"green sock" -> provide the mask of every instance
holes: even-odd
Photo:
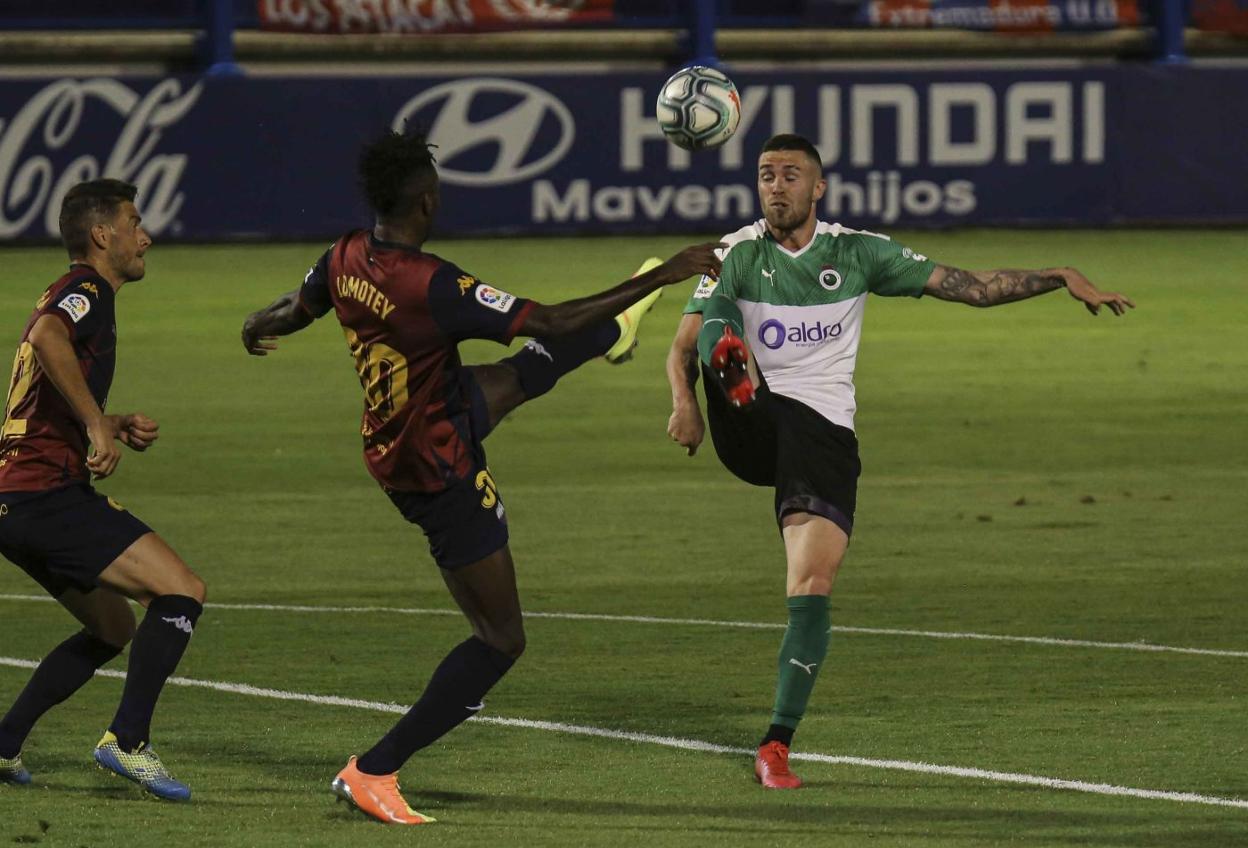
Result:
[[[828,597],[823,595],[790,596],[787,600],[789,619],[779,656],[779,671],[774,709],[770,723],[796,729],[803,715],[820,669],[828,651],[830,622]]]
[[[739,336],[744,337],[743,316],[735,302],[725,297],[711,297],[703,313],[703,324],[698,336],[697,345],[701,361],[709,367],[712,350],[723,334],[725,323]]]

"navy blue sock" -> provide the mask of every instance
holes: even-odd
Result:
[[[357,767],[366,774],[381,775],[397,772],[413,753],[429,745],[483,708],[483,697],[506,673],[515,662],[512,658],[481,641],[474,636],[456,646],[438,666],[420,699],[376,745],[357,760]]]
[[[40,663],[29,681],[0,723],[0,757],[12,758],[19,754],[26,738],[39,718],[49,710],[69,697],[91,679],[96,670],[118,655],[122,649],[97,638],[86,630],[82,630],[67,639],[51,651]]]
[[[549,391],[558,380],[591,359],[604,355],[620,337],[620,325],[612,318],[566,336],[530,339],[519,353],[502,360],[516,369],[527,400],[531,400]]]
[[[122,750],[133,751],[140,745],[150,741],[150,724],[157,700],[166,681],[176,668],[185,651],[203,607],[193,598],[180,595],[165,595],[156,598],[150,603],[131,645],[127,675],[120,705],[109,729],[114,733]]]

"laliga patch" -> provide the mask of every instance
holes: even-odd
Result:
[[[516,300],[515,296],[487,285],[482,284],[477,287],[475,295],[477,301],[486,307],[502,313],[508,312]]]
[[[718,283],[718,280],[705,274],[701,279],[693,295],[693,299],[707,299],[711,297]]]
[[[89,313],[91,306],[89,299],[85,296],[77,293],[73,293],[62,299],[57,305],[61,309],[68,313],[72,320],[77,323]]]

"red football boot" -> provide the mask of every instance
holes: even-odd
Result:
[[[774,789],[796,789],[802,785],[801,779],[790,771],[788,763],[789,748],[777,739],[759,747],[755,762],[755,775],[763,787]]]
[[[755,391],[748,372],[749,351],[743,339],[735,334],[730,326],[725,325],[723,335],[716,343],[711,353],[711,365],[729,402],[738,407],[748,406],[755,400]]]

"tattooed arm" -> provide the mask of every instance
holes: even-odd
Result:
[[[942,300],[959,302],[978,307],[986,307],[1025,299],[1064,287],[1095,316],[1103,304],[1116,315],[1122,315],[1127,307],[1134,308],[1134,303],[1122,294],[1100,291],[1083,274],[1072,268],[1056,268],[1037,270],[1012,270],[968,271],[937,264],[925,286],[924,293]]]

